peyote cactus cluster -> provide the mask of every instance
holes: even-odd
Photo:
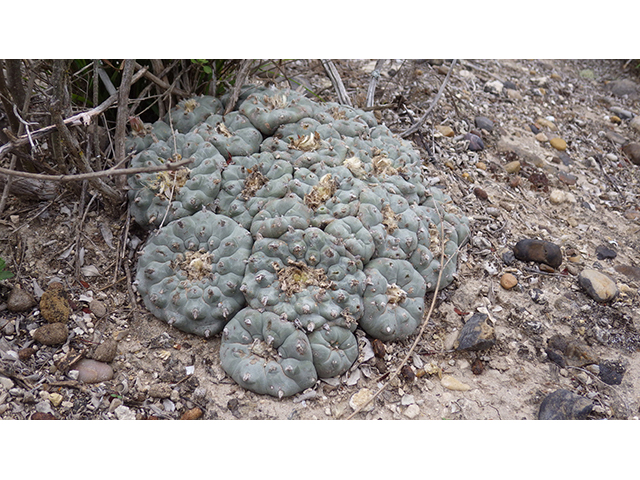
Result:
[[[332,103],[318,104],[295,92],[247,86],[232,113],[222,116],[226,101],[204,96],[183,101],[162,120],[139,128],[126,145],[135,155],[131,166],[161,165],[171,159],[193,159],[183,170],[134,175],[129,178],[130,211],[137,224],[150,229],[162,226],[150,236],[139,258],[136,284],[146,306],[155,316],[184,331],[207,337],[222,333],[220,356],[223,369],[240,385],[255,392],[283,398],[313,386],[318,379],[343,375],[358,357],[358,343],[353,332],[359,327],[371,336],[388,342],[403,339],[414,333],[423,319],[425,293],[434,289],[441,269],[443,287],[451,282],[456,269],[457,248],[468,238],[468,220],[456,216],[449,197],[423,179],[419,153],[364,111]],[[440,265],[440,249],[444,248],[446,264]]]

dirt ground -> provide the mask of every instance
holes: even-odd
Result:
[[[437,294],[436,306],[408,363],[412,373],[393,378],[383,392],[354,419],[537,419],[541,401],[551,392],[563,388],[589,399],[594,404],[588,419],[637,419],[640,414],[640,305],[639,300],[640,166],[631,163],[621,149],[626,142],[640,142],[640,129],[632,123],[639,110],[640,84],[632,62],[596,60],[458,60],[443,95],[418,134],[411,137],[424,157],[425,174],[450,195],[461,213],[470,218],[471,239],[461,250],[455,282]],[[360,331],[360,357],[344,377],[319,381],[313,389],[283,400],[254,394],[238,386],[219,366],[219,337],[208,340],[175,330],[146,312],[140,299],[133,306],[130,279],[145,233],[127,222],[126,214],[114,219],[95,198],[80,212],[77,197],[67,192],[50,201],[35,203],[11,197],[0,221],[0,254],[16,277],[0,282],[0,378],[0,416],[4,419],[29,419],[37,412],[61,419],[176,419],[191,415],[204,419],[347,419],[357,399],[377,391],[399,364],[415,339],[387,344],[383,358],[372,356],[370,340]],[[380,121],[399,134],[424,114],[442,84],[451,61],[385,61],[377,87],[376,104],[391,106],[377,111]],[[37,307],[22,313],[10,313],[5,306],[12,286],[19,285],[37,298],[53,279],[64,284],[74,310],[68,323],[71,338],[62,346],[42,346],[31,337],[34,330],[45,323]],[[117,340],[117,355],[110,363],[116,375],[109,381],[87,385],[68,377],[55,366],[66,354],[91,350],[106,339]],[[558,366],[547,355],[548,339],[559,334],[585,345],[598,362],[614,362],[624,373],[620,384],[606,384],[593,366]],[[532,262],[506,261],[504,255],[522,238],[538,238],[560,245],[565,260],[558,269],[549,271]],[[496,345],[479,353],[454,351],[455,340],[466,320],[477,311],[487,313],[495,326]],[[375,61],[335,61],[355,105],[362,107]],[[578,284],[577,275],[585,268],[600,270],[615,281],[620,295],[610,303],[597,303]],[[293,75],[326,100],[335,100],[334,90],[318,61],[301,61],[290,67]],[[474,128],[477,115],[492,119],[493,129],[480,131],[485,148],[473,152],[462,136]],[[512,273],[519,283],[509,291],[499,284],[503,273]],[[637,89],[621,96],[616,81],[627,78]],[[35,353],[24,360],[15,360],[16,352],[35,345]],[[104,317],[88,307],[93,298],[107,308]],[[566,142],[566,151],[557,150],[548,141],[557,136]],[[618,255],[599,259],[595,249],[604,246]],[[520,161],[519,171],[509,171],[514,161]],[[452,385],[442,381],[452,377],[460,383]],[[544,137],[530,130],[535,123]]]

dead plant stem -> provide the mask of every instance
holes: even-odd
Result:
[[[434,109],[443,93],[446,86],[453,71],[456,62],[455,58],[450,65],[449,70],[436,95],[430,106],[420,119],[409,128],[403,132],[398,136],[405,138],[410,135],[418,131],[422,126],[432,111]]]

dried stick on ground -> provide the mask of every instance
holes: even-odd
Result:
[[[453,67],[457,64],[455,58],[452,62],[448,72],[435,97],[431,104],[423,116],[414,124],[408,129],[400,134],[400,137],[404,138],[418,131],[422,126],[432,111],[435,107],[440,98],[449,79],[453,71]]]
[[[331,60],[323,59],[322,58],[321,62],[334,87],[335,88],[339,103],[345,105],[349,106],[353,106],[351,101],[345,88],[339,73],[337,69]]]
[[[238,100],[240,93],[242,87],[245,82],[249,72],[249,70],[253,62],[253,60],[244,59],[241,63],[236,74],[234,86],[230,96],[230,98],[226,108],[225,107],[224,115],[229,114],[235,107],[235,105]]]
[[[375,89],[376,91],[377,84],[380,77],[380,72],[383,65],[386,60],[382,59],[378,59],[376,63],[374,70],[371,74],[371,78],[368,89],[367,93],[366,102],[366,107],[373,107],[374,103]]]
[[[441,246],[440,253],[440,267],[437,280],[428,312],[422,322],[421,328],[417,334],[415,339],[406,355],[393,372],[391,372],[386,382],[373,394],[369,400],[353,412],[347,419],[351,419],[360,412],[370,403],[382,393],[388,386],[393,378],[398,376],[415,350],[424,333],[426,327],[430,319],[434,309],[441,283],[442,273],[445,264],[444,260],[445,256],[444,249],[444,236],[443,215],[438,211],[440,218],[440,242]]]

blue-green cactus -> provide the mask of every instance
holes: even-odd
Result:
[[[253,241],[249,232],[229,218],[205,210],[184,218],[173,221],[161,229],[157,234],[150,237],[140,256],[136,278],[138,292],[142,295],[145,305],[155,316],[184,331],[209,337],[219,332],[227,321],[231,319],[246,303],[240,288],[245,264],[250,254]]]
[[[317,373],[313,363],[313,354],[309,339],[290,322],[271,312],[246,308],[241,311],[224,327],[220,353],[222,368],[240,385],[259,394],[268,394],[279,398],[290,396],[314,385],[317,380]]]
[[[314,385],[317,379],[341,375],[353,365],[359,353],[354,331],[359,327],[371,336],[391,342],[411,336],[422,322],[425,293],[434,289],[441,274],[440,289],[451,283],[456,270],[457,252],[469,235],[468,219],[459,217],[449,196],[425,181],[419,152],[376,120],[372,113],[335,104],[318,104],[295,92],[252,86],[243,88],[235,110],[222,117],[229,95],[218,101],[207,96],[183,101],[162,120],[146,127],[127,143],[137,153],[131,165],[146,166],[161,165],[172,159],[187,158],[194,160],[184,171],[132,176],[129,180],[132,216],[145,227],[169,223],[149,239],[140,257],[137,278],[139,291],[151,313],[185,331],[210,336],[224,328],[220,354],[223,368],[237,383],[255,392],[279,397],[292,395]],[[211,274],[196,280],[186,266],[191,265]]]

